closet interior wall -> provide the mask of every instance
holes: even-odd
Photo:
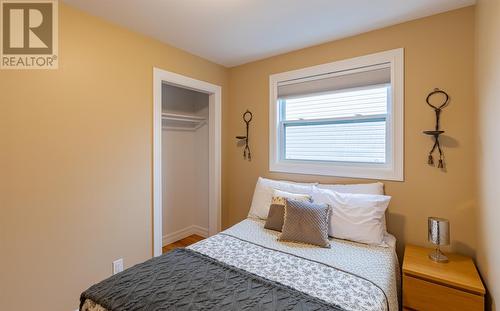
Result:
[[[209,110],[209,95],[199,92],[164,84],[162,88],[162,179],[163,189],[162,197],[163,207],[162,215],[163,246],[193,234],[208,236],[209,186],[209,128],[208,124]]]

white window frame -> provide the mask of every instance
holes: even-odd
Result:
[[[305,68],[271,75],[269,79],[270,87],[270,97],[269,166],[270,171],[278,172],[317,175],[387,180],[404,181],[404,48],[392,50]],[[290,160],[281,159],[280,154],[281,143],[284,138],[280,125],[278,94],[278,84],[293,80],[302,79],[309,77],[345,71],[358,70],[363,71],[363,68],[378,66],[378,65],[389,64],[391,73],[391,86],[386,121],[387,125],[386,132],[386,142],[387,146],[386,163],[382,164],[374,163],[330,162]]]

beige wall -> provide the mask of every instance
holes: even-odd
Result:
[[[152,92],[152,68],[155,66],[223,86],[223,103],[227,94],[227,69],[174,48],[107,23],[62,4],[60,8],[60,69],[52,71],[0,71],[0,205],[0,309],[22,311],[71,311],[77,308],[80,293],[90,285],[110,275],[112,260],[123,257],[126,267],[145,260],[152,255]]]
[[[493,309],[500,304],[500,228],[499,224],[500,216],[500,193],[499,189],[500,179],[500,123],[498,119],[500,115],[500,2],[496,0],[479,0],[476,11],[477,33],[476,49],[477,71],[477,90],[479,110],[478,116],[479,124],[478,142],[479,154],[479,186],[480,208],[478,229],[479,233],[478,257],[479,267],[486,282]]]
[[[230,69],[229,120],[228,130],[231,139],[245,130],[240,115],[249,108],[255,116],[252,123],[250,145],[253,157],[251,162],[243,161],[242,149],[237,147],[235,139],[228,142],[226,170],[226,208],[229,212],[229,224],[234,224],[246,216],[256,180],[259,175],[275,178],[332,183],[368,182],[361,180],[300,175],[270,173],[268,167],[268,121],[269,93],[268,79],[271,74],[401,47],[405,48],[405,182],[385,182],[387,193],[394,197],[389,209],[388,230],[397,236],[400,246],[404,243],[426,244],[427,216],[439,216],[449,218],[451,222],[452,249],[474,256],[476,247],[475,225],[476,213],[475,166],[475,142],[476,134],[472,117],[475,113],[474,96],[474,7],[469,7],[368,33],[251,63]],[[426,164],[427,154],[432,145],[431,139],[422,134],[422,130],[432,129],[434,125],[434,113],[425,103],[426,94],[436,87],[446,90],[453,97],[450,105],[442,114],[442,125],[448,136],[443,139],[448,171],[443,172]]]

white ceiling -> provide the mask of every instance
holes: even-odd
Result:
[[[64,2],[100,17],[212,61],[229,67],[314,45],[423,17],[475,4],[475,0],[141,0],[64,0]]]

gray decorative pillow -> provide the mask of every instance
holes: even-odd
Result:
[[[269,209],[268,216],[264,228],[281,232],[284,221],[284,210],[287,200],[291,199],[299,201],[306,201],[311,202],[311,196],[304,194],[295,194],[282,191],[274,189],[274,194],[275,194],[272,198],[272,202]]]
[[[284,221],[284,213],[285,205],[281,204],[276,204],[274,203],[270,205],[270,207],[268,217],[264,226],[264,228],[281,232],[282,230],[283,225]]]
[[[331,210],[330,206],[326,204],[317,204],[308,202],[292,200],[287,200],[285,207],[284,221],[282,229],[282,233],[278,236],[278,240],[283,241],[307,243],[323,247],[329,248],[330,244],[328,238],[329,218]]]

